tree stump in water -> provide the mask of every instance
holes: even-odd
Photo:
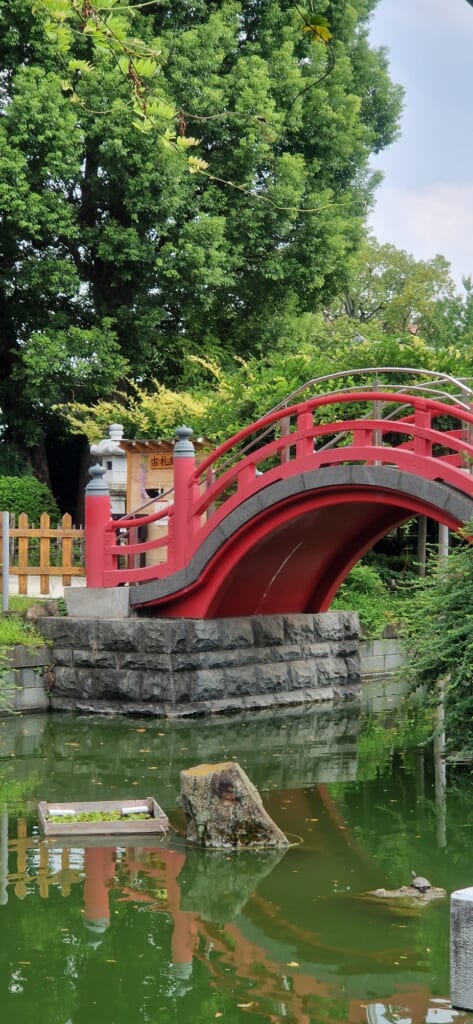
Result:
[[[222,849],[267,848],[283,848],[289,845],[287,838],[265,811],[260,795],[242,768],[233,761],[214,765],[202,764],[181,772],[181,801],[186,820],[188,840],[206,848]]]

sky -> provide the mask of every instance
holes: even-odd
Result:
[[[422,260],[429,259],[440,253],[450,262],[452,275],[460,291],[462,276],[473,275],[473,8],[464,0],[379,0],[371,25],[371,45],[387,47],[391,78],[405,88],[404,111],[402,117],[402,134],[399,140],[372,161],[373,166],[384,171],[384,180],[377,193],[376,205],[370,219],[372,230],[381,243],[388,242]]]

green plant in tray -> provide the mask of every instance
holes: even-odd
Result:
[[[152,816],[146,812],[139,812],[122,814],[119,810],[101,811],[96,810],[87,812],[74,812],[69,815],[49,814],[47,819],[51,822],[57,824],[84,822],[118,821],[141,820],[147,820]]]

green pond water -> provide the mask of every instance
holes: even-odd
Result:
[[[366,708],[378,706],[375,697],[361,705],[353,703],[187,721],[37,715],[0,719],[0,1020],[6,1024],[129,1024],[177,1021],[188,1024],[259,1022],[403,1024],[410,1021],[437,1024],[473,1018],[452,1010],[449,1001],[449,899],[408,908],[364,896],[377,887],[395,888],[409,881],[411,867],[448,891],[473,884],[473,777],[465,770],[448,769],[445,788],[440,763],[413,722],[397,727],[395,712],[370,715]],[[179,832],[183,824],[178,804],[180,770],[196,763],[237,759],[261,792],[267,810],[292,841],[286,853],[215,853],[188,848]],[[87,846],[84,841],[44,840],[38,832],[37,801],[142,798],[155,795],[176,829],[166,841],[146,838],[134,844]]]

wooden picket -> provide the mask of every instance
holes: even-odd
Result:
[[[67,587],[71,585],[72,577],[85,577],[84,552],[84,529],[73,527],[70,514],[65,514],[57,528],[51,527],[50,517],[46,512],[41,515],[39,529],[29,525],[27,513],[21,513],[18,518],[18,526],[15,526],[15,517],[10,517],[9,537],[10,541],[10,559],[9,574],[18,577],[18,593],[26,596],[28,592],[28,576],[40,576],[40,595],[48,595],[50,588],[50,577],[61,577],[63,586]],[[32,540],[36,549],[36,558],[32,551]],[[52,557],[52,544],[54,549]]]
[[[56,863],[53,869],[49,862],[50,852],[47,845],[39,841],[38,836],[29,836],[27,830],[27,821],[23,818],[17,818],[17,839],[7,837],[7,850],[16,860],[16,871],[7,872],[8,860],[6,856],[3,864],[3,878],[0,878],[0,884],[13,885],[15,896],[21,900],[32,891],[32,884],[35,883],[42,898],[49,897],[51,886],[55,889],[59,886],[62,896],[69,896],[71,891],[71,885],[75,883],[82,884],[84,877],[83,869],[71,868],[69,848],[61,848],[61,866],[59,870]],[[40,850],[36,863],[33,867],[31,852]]]

